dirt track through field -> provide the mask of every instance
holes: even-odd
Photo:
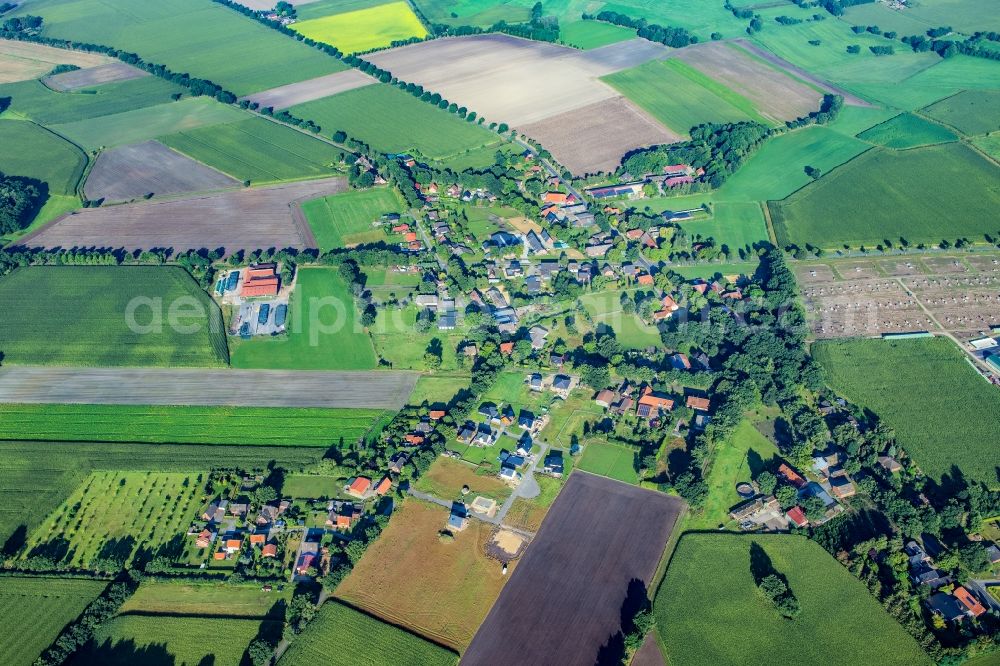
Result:
[[[171,248],[175,250],[224,248],[228,254],[240,249],[293,248],[315,247],[315,240],[303,218],[296,212],[302,201],[341,192],[347,188],[344,178],[327,178],[317,180],[165,201],[151,201],[81,210],[66,215],[17,241],[20,246],[53,248],[91,247],[136,249]]]
[[[372,84],[376,82],[372,77],[354,68],[256,93],[243,98],[250,101],[258,103],[261,108],[270,107],[276,110],[285,109],[293,106]]]
[[[0,403],[164,405],[284,407],[363,408],[399,409],[405,404],[418,378],[418,373],[395,371],[372,371],[368,372],[137,368],[81,368],[9,366],[0,369]]]
[[[642,586],[649,585],[684,503],[679,499],[577,470],[573,472],[506,586],[462,658],[462,666],[505,664],[594,664],[600,649],[621,627],[621,609],[626,598],[646,593]]]
[[[151,76],[147,72],[122,62],[111,63],[63,73],[43,78],[43,83],[53,90],[66,92],[109,83],[126,81]]]

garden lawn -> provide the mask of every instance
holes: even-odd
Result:
[[[329,601],[323,605],[317,616],[294,642],[281,660],[283,666],[312,666],[319,663],[335,666],[396,666],[400,664],[419,664],[423,666],[444,666],[457,663],[457,654],[393,625],[385,623],[336,601]]]
[[[954,127],[966,135],[978,135],[1000,130],[1000,90],[966,90],[929,106],[922,110],[923,113],[939,121]]]
[[[7,666],[31,666],[39,655],[55,640],[66,625],[77,618],[89,604],[101,594],[107,585],[106,581],[5,576],[0,585],[0,621],[11,632],[16,631],[16,639],[9,633],[9,639],[0,642],[0,662]]]
[[[861,139],[892,149],[900,150],[922,146],[956,141],[959,137],[946,127],[909,113],[904,113],[869,129],[857,136]]]
[[[622,292],[618,291],[606,291],[597,293],[585,294],[580,298],[595,324],[603,325],[613,329],[618,340],[626,347],[637,349],[642,349],[660,344],[661,339],[657,328],[642,321],[637,314],[623,312],[619,298]],[[634,290],[626,292],[632,294]]]
[[[576,48],[588,50],[631,39],[636,36],[636,31],[628,28],[598,21],[588,20],[579,20],[560,25],[559,39],[562,43]]]
[[[190,129],[159,137],[162,143],[203,163],[228,174],[239,180],[259,184],[321,177],[336,172],[342,151],[332,145],[304,133],[263,118],[244,117],[228,124]]]
[[[232,366],[242,368],[322,370],[362,370],[375,368],[375,357],[370,338],[361,326],[351,290],[335,268],[303,268],[298,273],[288,312],[288,332],[277,337],[235,341],[232,353]]]
[[[322,43],[330,44],[345,53],[352,53],[390,46],[393,42],[406,40],[414,37],[421,38],[427,36],[427,31],[408,3],[399,1],[297,22],[291,25],[293,30],[306,37]]]
[[[382,215],[390,213],[402,213],[406,206],[392,187],[380,187],[375,189],[351,191],[310,201],[303,204],[302,209],[321,251],[363,243],[372,243],[386,239],[386,234],[381,225],[373,226],[373,222],[381,222]]]
[[[0,337],[5,363],[26,364],[105,366],[225,366],[229,358],[220,309],[181,267],[147,266],[37,266],[20,268],[0,280],[0,300],[6,307],[6,315],[0,321]],[[169,324],[169,314],[174,303],[186,303],[176,327]],[[155,305],[133,306],[136,302],[155,304],[160,298],[163,310],[155,313]],[[162,326],[156,327],[154,316],[162,317]]]
[[[1000,467],[1000,447],[996,447],[996,424],[1000,418],[1000,394],[969,365],[962,352],[947,338],[907,340],[849,340],[816,342],[811,352],[825,368],[830,386],[851,401],[877,414],[881,420],[895,429],[899,443],[927,475],[937,480],[954,473],[956,466],[966,478],[997,486],[996,470]]]
[[[586,444],[577,464],[577,469],[608,477],[632,484],[638,484],[639,476],[634,464],[636,453],[632,448],[615,444],[592,441]]]
[[[148,76],[121,82],[110,83],[70,93],[55,92],[36,81],[28,81],[11,84],[0,85],[0,97],[11,97],[11,104],[5,115],[21,116],[45,125],[51,125],[76,122],[103,116],[116,114],[171,102],[172,96],[183,93],[185,89],[154,76]]]
[[[71,195],[77,205],[76,189],[88,159],[80,148],[36,124],[22,120],[0,120],[0,145],[3,149],[0,153],[0,173],[11,176],[27,177],[42,181],[47,184],[49,195]]]
[[[429,405],[448,404],[460,390],[469,388],[470,378],[466,375],[422,375],[418,380],[409,399],[409,404],[419,406],[426,400]]]
[[[285,476],[281,488],[282,495],[297,498],[307,498],[312,499],[337,497],[345,484],[344,480],[338,477],[309,474],[291,474]]]
[[[654,601],[655,624],[665,654],[671,666],[695,666],[715,664],[818,663],[840,666],[859,664],[881,664],[885,666],[931,665],[931,661],[912,638],[881,606],[864,585],[817,544],[802,536],[782,535],[687,534],[681,538]],[[801,607],[801,614],[792,621],[783,618],[769,600],[758,590],[751,569],[751,545],[761,548],[772,568],[786,578]]]
[[[387,84],[374,84],[293,107],[288,111],[296,116],[312,120],[321,126],[326,135],[343,129],[350,137],[363,141],[376,150],[395,153],[413,151],[427,157],[441,159],[500,141],[498,135],[420,100],[407,93]]]
[[[462,325],[452,330],[439,330],[436,323],[432,323],[430,329],[425,332],[418,331],[416,327],[418,307],[412,304],[401,309],[392,309],[380,308],[371,330],[373,340],[378,357],[389,362],[393,369],[427,370],[425,354],[434,340],[440,341],[442,361],[440,368],[446,371],[454,371],[458,369],[456,349],[465,336]],[[412,290],[404,287],[393,290],[401,298]]]
[[[349,443],[364,435],[385,412],[375,409],[345,409],[234,407],[105,405],[70,404],[0,404],[0,439],[27,440],[217,444],[280,445],[325,447],[342,440]]]
[[[811,245],[825,248],[879,244],[885,239],[905,238],[910,243],[933,243],[965,237],[977,242],[987,233],[996,233],[995,212],[1000,206],[1000,168],[960,142],[896,152],[882,149],[873,149],[781,201],[769,203],[779,245]]]

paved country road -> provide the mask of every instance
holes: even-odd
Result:
[[[34,403],[230,406],[279,407],[362,408],[398,409],[405,404],[418,378],[419,373],[396,371],[306,371],[144,368],[88,368],[8,366],[0,368],[0,403]]]

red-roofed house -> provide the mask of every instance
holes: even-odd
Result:
[[[675,164],[673,165],[667,165],[663,167],[663,173],[668,176],[690,175],[693,171],[692,166],[685,164]]]
[[[685,175],[686,176],[679,176],[669,177],[664,180],[664,186],[667,188],[673,188],[685,184],[690,184],[694,183],[693,177]]]
[[[430,410],[429,415],[430,420],[439,420],[443,418],[447,413],[445,410]]]
[[[273,558],[277,557],[277,545],[272,543],[264,546],[262,550],[262,557]]]
[[[705,397],[693,396],[688,396],[686,400],[686,406],[692,409],[700,411],[708,411],[710,408],[710,399]]]
[[[218,560],[224,560],[226,557],[226,552],[221,550],[213,553],[213,559]]]
[[[499,345],[499,349],[501,353],[505,355],[509,355],[513,352],[514,346],[514,342],[504,342]]]
[[[244,297],[272,296],[277,295],[280,287],[280,280],[276,270],[276,264],[271,263],[248,267],[244,272],[240,295]]]
[[[368,478],[359,476],[354,479],[347,489],[347,493],[356,497],[362,498],[371,490],[372,481]]]
[[[954,590],[953,594],[968,614],[973,617],[978,617],[986,612],[986,608],[966,588],[959,586]]]
[[[262,533],[255,533],[250,535],[249,540],[252,545],[263,545],[266,541],[266,535]]]
[[[211,542],[212,538],[212,534],[207,528],[198,534],[196,541],[196,546],[199,548],[206,548]]]
[[[789,483],[795,487],[800,488],[804,487],[807,483],[804,478],[788,465],[786,463],[782,463],[778,469],[778,474],[782,477]]]
[[[543,198],[543,202],[560,205],[564,205],[571,202],[573,196],[558,192],[546,192]]]
[[[643,229],[632,229],[625,232],[626,239],[635,240],[641,238],[645,233]]]
[[[417,446],[422,445],[425,439],[423,435],[415,433],[410,433],[405,436],[406,442],[412,445]]]
[[[700,282],[701,283],[694,284],[693,287],[696,292],[702,295],[706,293],[709,287],[708,283]]]
[[[643,390],[642,394],[637,403],[637,415],[644,418],[654,418],[658,416],[661,411],[669,411],[673,409],[674,401],[662,394],[653,391],[651,387],[647,386]]]
[[[671,296],[665,295],[661,300],[661,309],[653,313],[653,319],[659,321],[671,317],[673,313],[679,309],[679,306]]]
[[[799,507],[795,506],[786,513],[787,518],[798,527],[802,528],[808,525],[808,521],[803,510]]]
[[[643,274],[639,275],[637,279],[637,283],[641,285],[654,285],[653,276],[647,273]]]
[[[414,232],[407,232],[404,237],[404,241],[408,243],[413,242],[417,240],[417,234]]]
[[[406,223],[402,223],[396,225],[392,227],[392,233],[405,233],[409,231],[409,225]]]
[[[312,567],[316,557],[316,553],[303,553],[299,558],[296,564],[295,571],[296,575],[303,575]]]
[[[236,552],[240,550],[242,544],[242,540],[238,538],[232,538],[226,540],[224,546],[224,551],[231,553]]]
[[[391,489],[392,485],[391,479],[387,475],[379,483],[375,488],[375,492],[379,495],[383,495]]]

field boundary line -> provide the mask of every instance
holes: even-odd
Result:
[[[408,634],[443,648],[457,656],[460,653],[452,646],[442,642],[439,638],[432,638],[423,634],[419,633],[413,629],[393,620],[389,620],[339,597],[331,595],[324,603],[332,603],[339,604],[349,609],[360,613],[376,621],[396,628]]]

